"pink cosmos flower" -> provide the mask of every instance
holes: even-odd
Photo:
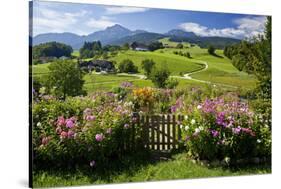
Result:
[[[42,142],[43,145],[49,144],[47,143],[50,141],[51,137],[43,137],[41,142]]]
[[[66,127],[69,128],[73,128],[74,127],[74,123],[71,119],[67,119],[66,122]]]
[[[101,142],[104,138],[103,134],[102,133],[100,134],[96,134],[95,139],[97,140],[95,141]]]
[[[68,135],[68,133],[64,131],[62,131],[60,135],[61,140],[62,139],[67,137]]]
[[[57,126],[63,126],[65,124],[65,120],[63,116],[59,116],[61,117],[58,117],[57,124]]]

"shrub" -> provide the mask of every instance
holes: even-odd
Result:
[[[154,66],[155,66],[155,62],[151,59],[147,59],[143,60],[141,64],[143,69],[144,69],[145,73],[146,76],[149,77]]]
[[[178,43],[176,47],[177,48],[182,49],[184,47],[183,44],[179,43]]]
[[[165,86],[169,89],[174,89],[178,86],[179,82],[177,79],[171,78],[167,81],[167,86]]]
[[[119,71],[119,72],[123,73],[121,72],[128,73],[137,73],[138,71],[138,67],[134,65],[134,64],[130,59],[126,59],[124,60],[120,63],[118,67]]]
[[[214,47],[210,45],[208,48],[208,53],[211,55],[215,55],[215,48]]]
[[[80,98],[69,98],[65,101],[51,100],[44,100],[34,104],[32,112],[33,116],[33,150],[35,166],[47,166],[52,165],[58,167],[76,163],[81,164],[86,164],[89,166],[102,166],[102,164],[109,162],[111,158],[116,158],[121,157],[124,153],[123,144],[129,140],[132,125],[134,121],[131,116],[131,109],[123,104],[119,103],[111,93],[99,93],[90,98],[86,97]],[[136,138],[139,137],[137,133]]]
[[[167,81],[170,75],[170,71],[166,68],[154,68],[152,71],[151,76],[152,77],[150,77],[155,86],[161,88],[165,88],[167,85]]]
[[[73,96],[84,95],[86,91],[82,90],[84,82],[83,78],[83,74],[76,62],[70,61],[57,61],[50,64],[49,67],[50,72],[47,76],[46,81],[45,79],[45,84],[49,91],[53,91],[52,93],[56,96],[65,99],[67,95],[68,96]]]
[[[224,98],[207,99],[202,103],[200,103],[189,109],[188,118],[180,124],[181,126],[183,134],[183,138],[185,141],[190,155],[196,158],[202,159],[213,160],[217,159],[221,160],[227,157],[232,160],[250,157],[263,156],[270,156],[271,136],[269,128],[260,123],[256,114],[250,110],[248,104],[231,97],[230,99]],[[179,104],[175,104],[176,108],[180,106]]]

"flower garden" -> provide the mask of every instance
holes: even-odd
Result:
[[[186,161],[195,160],[193,161],[225,162],[224,166],[241,162],[250,162],[253,158],[256,163],[270,162],[271,154],[271,103],[266,101],[247,100],[237,92],[231,92],[215,87],[203,87],[179,89],[136,88],[130,82],[124,82],[118,87],[109,92],[96,92],[91,95],[80,97],[68,97],[63,101],[52,96],[33,91],[33,101],[32,108],[33,124],[32,137],[34,169],[43,170],[49,167],[55,169],[79,167],[85,167],[89,170],[104,171],[114,161],[122,161],[133,154],[143,154],[130,160],[134,162],[144,156],[151,157],[151,151],[142,145],[142,127],[132,129],[136,119],[133,115],[136,113],[140,115],[152,115],[178,114],[184,116],[184,120],[178,123],[182,133],[181,140],[177,142],[183,146],[176,152],[184,155]],[[129,143],[132,131],[136,133],[135,140],[137,147],[133,149],[124,148],[124,144]]]

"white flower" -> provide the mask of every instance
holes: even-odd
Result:
[[[39,123],[38,121],[37,126],[40,127],[41,125],[40,121]]]
[[[185,126],[185,130],[186,132],[189,128],[189,126]]]
[[[199,130],[202,131],[205,129],[201,126],[199,126]]]
[[[202,107],[203,106],[199,105],[198,104],[197,109],[201,109]]]
[[[180,125],[180,129],[184,128],[183,127],[183,125]]]
[[[186,114],[185,117],[186,121],[188,118],[188,116]]]
[[[261,143],[261,140],[259,139],[257,139],[257,143]]]
[[[199,127],[198,129],[197,127],[195,130],[195,133],[199,133],[200,131]]]
[[[197,122],[193,119],[192,118],[191,123],[192,125],[196,123]]]

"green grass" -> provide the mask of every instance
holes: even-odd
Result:
[[[130,51],[120,51],[116,57],[111,57],[110,60],[113,60],[119,63],[123,60],[128,58],[132,60],[139,69],[140,74],[143,74],[143,70],[141,67],[142,60],[147,59],[153,59],[156,63],[156,67],[166,66],[171,71],[171,75],[180,75],[180,73],[187,73],[202,69],[205,65],[197,64],[201,61],[206,61],[208,65],[208,69],[204,71],[190,75],[192,78],[207,81],[218,84],[225,84],[237,87],[255,88],[256,80],[254,77],[243,72],[238,71],[231,63],[229,59],[223,56],[223,50],[216,50],[217,56],[208,55],[207,49],[203,49],[198,46],[180,49],[174,48],[168,48],[162,49],[152,52],[141,52],[129,50]],[[114,87],[119,86],[122,81],[131,81],[134,85],[139,87],[150,86],[154,86],[150,80],[141,80],[136,77],[109,75],[108,76],[104,75],[89,76],[85,75],[85,81],[86,83],[84,87],[89,93],[98,90],[109,90]],[[50,63],[35,65],[33,67],[33,75],[38,76],[45,73],[48,73],[48,66]],[[203,85],[202,83],[194,81],[182,79],[179,79],[179,84],[178,88],[184,88],[193,85]],[[173,54],[174,51],[190,52],[192,57],[191,59],[181,56]],[[160,40],[161,41],[175,47],[177,43],[168,41],[168,37]],[[74,57],[79,55],[79,51],[74,51],[73,53]],[[185,47],[190,45],[187,43],[183,43]]]
[[[183,57],[176,55],[168,53],[161,53],[161,51],[151,52],[146,52],[132,51],[130,50],[122,53],[120,53],[115,57],[110,59],[115,61],[118,63],[125,59],[131,59],[139,69],[140,73],[144,72],[142,68],[141,67],[141,62],[145,59],[153,59],[156,63],[156,67],[160,67],[167,66],[171,73],[171,75],[180,75],[181,72],[186,73],[201,69],[204,67],[200,64],[196,63],[185,57]]]
[[[244,167],[229,168],[217,167],[212,168],[205,166],[192,163],[192,161],[187,159],[185,153],[174,155],[172,160],[166,161],[159,161],[155,163],[150,160],[136,160],[128,158],[123,160],[120,162],[111,162],[107,170],[102,172],[98,170],[91,170],[86,166],[83,168],[75,168],[71,170],[59,171],[52,170],[46,171],[39,171],[34,173],[34,187],[43,187],[64,186],[81,185],[96,184],[115,183],[132,182],[155,181],[177,179],[200,178],[209,177],[234,176],[256,174],[267,174],[271,173],[271,165],[251,165]],[[122,164],[123,168],[117,170],[114,163]]]

